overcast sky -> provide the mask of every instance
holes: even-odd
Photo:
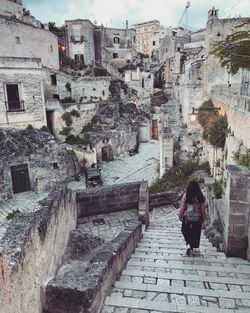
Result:
[[[128,20],[129,26],[133,24],[154,19],[158,19],[163,26],[178,26],[180,20],[183,14],[187,1],[183,0],[45,0],[41,1],[37,0],[23,0],[23,4],[26,9],[30,10],[31,14],[44,23],[51,21],[56,22],[57,27],[63,25],[65,20],[79,18],[92,20],[92,22],[96,21],[98,25],[102,24],[109,27],[125,28],[125,21]],[[219,16],[223,18],[240,16],[245,17],[250,17],[250,0],[191,0],[191,4],[187,11],[187,13],[183,19],[183,22],[187,21],[187,24],[194,29],[204,28],[207,20],[207,13],[213,6],[219,10]]]

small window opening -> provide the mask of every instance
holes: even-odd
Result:
[[[16,40],[16,44],[21,44],[21,41],[20,37],[16,36],[15,38]]]
[[[51,85],[55,85],[56,87],[57,83],[57,79],[56,74],[53,74],[49,77],[51,77]]]
[[[55,162],[51,165],[53,165],[53,168],[54,170],[59,168],[58,164],[59,163]]]

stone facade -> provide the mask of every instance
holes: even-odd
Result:
[[[227,255],[236,256],[240,256],[245,257],[247,248],[249,243],[248,233],[249,225],[249,215],[250,209],[249,205],[250,201],[250,172],[246,168],[242,168],[238,166],[229,165],[227,175],[227,187],[225,193],[228,201],[226,205],[225,216],[225,228],[224,232],[225,248]]]
[[[31,190],[35,192],[42,192],[51,188],[56,182],[68,180],[75,176],[79,171],[79,166],[74,156],[68,154],[64,146],[62,146],[56,143],[51,135],[45,132],[33,129],[27,130],[8,129],[2,128],[0,132],[1,152],[1,157],[0,182],[1,190],[0,199],[4,200],[13,197],[17,193]]]
[[[95,62],[95,52],[94,33],[95,25],[88,20],[78,19],[74,20],[69,20],[65,21],[66,35],[66,51],[67,55],[71,57],[78,64],[90,64]]]
[[[139,67],[137,67],[136,71],[129,70],[125,70],[124,73],[124,80],[127,85],[131,88],[135,89],[138,93],[138,97],[144,98],[149,97],[153,92],[154,77],[153,73],[141,71]]]
[[[113,59],[120,58],[132,59],[133,55],[135,54],[134,50],[135,40],[135,30],[126,28],[126,29],[105,28],[105,27],[92,24],[89,20],[78,19],[76,20],[71,20],[65,21],[66,30],[66,39],[67,55],[74,59],[77,64],[87,65],[90,64],[96,64],[101,65],[107,68],[109,67],[110,63]]]
[[[161,30],[164,32],[163,28],[158,20],[154,20],[145,22],[142,23],[134,24],[133,27],[136,31],[136,49],[137,51],[150,56],[152,52],[152,48],[157,45],[156,44],[156,40],[152,40],[152,38],[156,33],[157,32]],[[152,42],[155,41],[154,43]]]
[[[1,3],[0,8],[0,15],[6,15],[10,16],[15,15],[22,15],[23,13],[23,9],[22,0],[1,0],[0,3]]]
[[[26,128],[29,124],[36,128],[39,128],[47,124],[46,120],[45,107],[44,93],[42,81],[42,70],[41,59],[30,58],[0,57],[0,127],[5,127]]]
[[[42,313],[45,287],[47,283],[55,274],[59,265],[68,240],[69,234],[76,226],[76,209],[75,198],[71,191],[64,187],[52,189],[50,194],[37,208],[36,212],[30,213],[21,213],[16,215],[13,219],[5,235],[0,243],[1,250],[0,259],[0,292],[1,312],[10,313]]]
[[[57,37],[49,31],[47,30],[35,27],[18,19],[12,17],[2,16],[0,18],[0,41],[5,43],[0,46],[0,56],[5,57],[17,57],[36,58],[40,58],[42,65],[51,68],[58,69],[59,65],[58,48]]]

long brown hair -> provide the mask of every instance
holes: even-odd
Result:
[[[188,185],[186,193],[186,197],[187,203],[192,204],[194,203],[196,199],[197,199],[199,203],[205,202],[205,198],[201,190],[197,181],[191,181]]]

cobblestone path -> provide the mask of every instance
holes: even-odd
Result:
[[[154,210],[151,219],[151,223],[127,264],[119,280],[116,281],[110,295],[106,299],[102,313],[154,313],[159,312],[212,313],[250,312],[250,262],[239,258],[228,258],[221,252],[217,252],[202,233],[200,251],[196,251],[195,256],[185,256],[186,247],[180,229],[182,224],[178,221],[176,209],[170,207],[163,209]]]

